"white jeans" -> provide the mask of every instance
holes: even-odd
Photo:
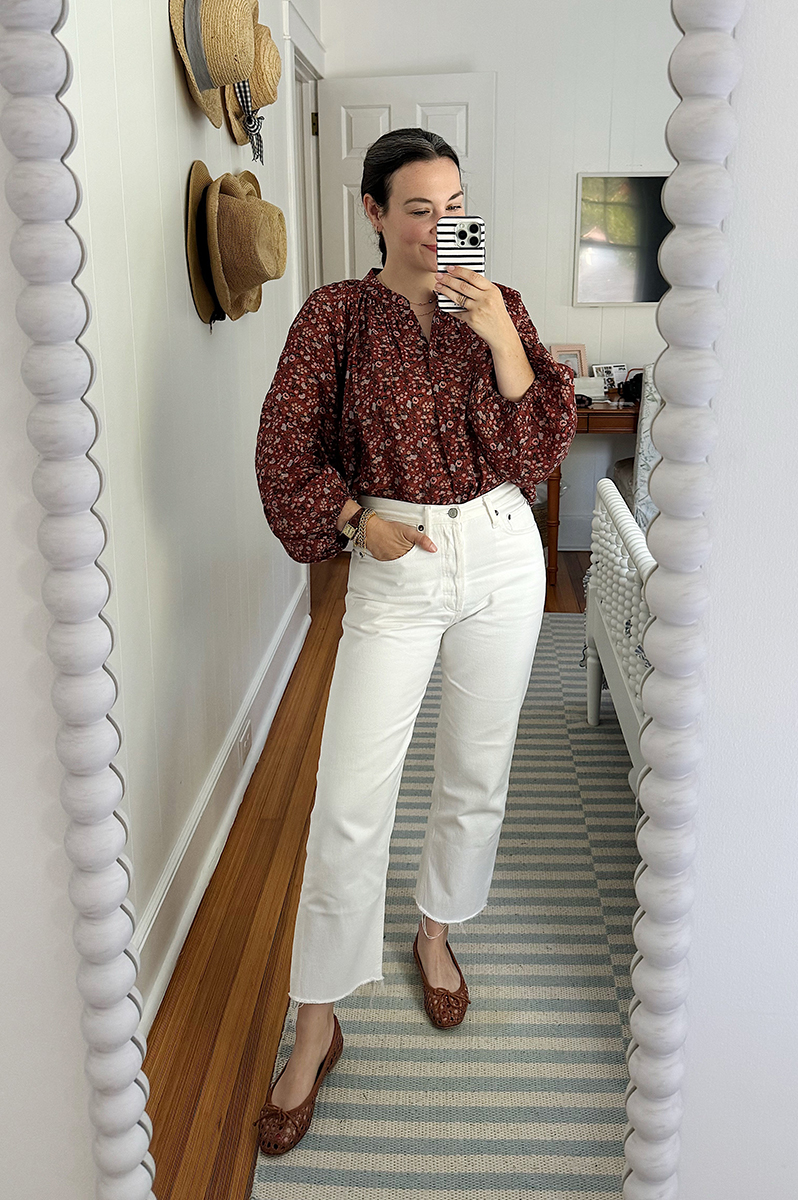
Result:
[[[520,708],[527,689],[544,607],[545,569],[541,542],[531,509],[516,485],[506,483],[463,505],[421,505],[363,496],[359,500],[383,517],[423,528],[439,549],[432,553],[415,546],[402,557],[383,563],[366,551],[352,550],[345,613],[326,714],[293,947],[290,996],[295,1003],[326,1003],[343,998],[363,983],[382,979],[382,950],[389,848],[404,761],[416,718],[439,650],[442,664],[442,702],[436,738],[431,804],[414,898],[421,912],[443,924],[469,920],[487,903],[503,816]]]

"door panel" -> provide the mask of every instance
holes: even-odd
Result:
[[[388,130],[416,126],[438,133],[452,145],[460,159],[466,212],[484,217],[488,232],[488,278],[490,274],[490,250],[493,213],[496,73],[480,73],[325,79],[318,84],[323,262],[324,282],[363,277],[370,267],[381,265],[376,238],[361,205],[360,188],[363,158],[369,145]]]

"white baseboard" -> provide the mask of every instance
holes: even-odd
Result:
[[[302,647],[310,624],[308,575],[307,571],[242,703],[150,899],[137,925],[132,941],[142,960],[137,985],[145,997],[140,1031],[146,1036],[164,995],[186,937],[219,858],[249,782],[262,751],[277,708]],[[238,763],[238,739],[247,720],[252,722],[252,748],[242,769]]]

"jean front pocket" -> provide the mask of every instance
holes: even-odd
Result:
[[[532,532],[536,530],[536,522],[531,507],[525,498],[521,497],[499,508],[497,526],[505,532],[511,535],[518,535]]]
[[[354,548],[352,553],[364,561],[369,561],[374,563],[381,568],[390,568],[397,564],[402,563],[418,550],[418,543],[414,542],[406,552],[393,559],[388,559],[384,560],[378,559],[369,551],[365,549]]]

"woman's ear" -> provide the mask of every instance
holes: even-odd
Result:
[[[373,197],[367,193],[363,198],[363,202],[367,217],[377,233],[381,233],[381,227],[379,207]]]

